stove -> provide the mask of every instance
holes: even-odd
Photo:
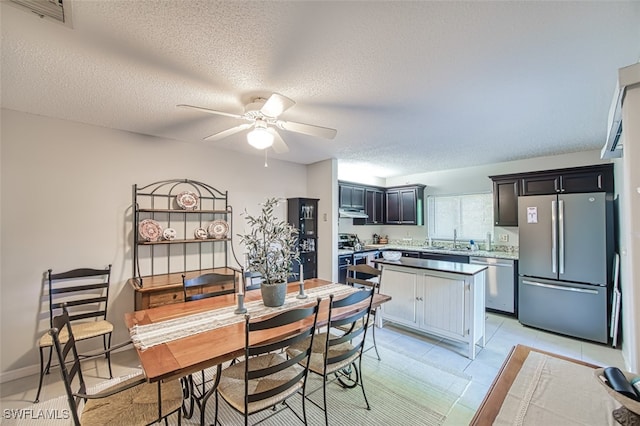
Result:
[[[378,255],[378,251],[363,251],[364,247],[356,234],[340,233],[338,235],[338,250],[339,282],[346,283],[347,266],[351,265],[368,264],[371,266],[376,267],[373,262]],[[356,273],[356,277],[362,279],[368,279],[374,276],[360,272]]]
[[[356,234],[342,233],[338,233],[338,250],[357,250],[361,249],[361,245],[359,240]]]

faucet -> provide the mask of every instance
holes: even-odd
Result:
[[[453,248],[456,249],[457,247],[457,228],[454,228],[453,233]]]

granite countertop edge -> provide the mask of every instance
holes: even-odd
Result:
[[[435,248],[420,246],[409,246],[390,244],[385,245],[366,245],[363,251],[378,250],[384,250],[413,251],[440,254],[448,254],[464,256],[469,256],[518,260],[518,252],[490,251],[480,250],[476,251],[466,250],[452,250],[444,248]]]
[[[449,273],[472,276],[482,271],[487,269],[487,266],[435,260],[408,258],[402,258],[397,261],[392,261],[381,259],[375,260],[375,263],[379,264],[409,268]]]

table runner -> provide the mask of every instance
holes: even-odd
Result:
[[[224,326],[244,321],[244,315],[233,313],[237,306],[230,306],[146,325],[135,325],[130,328],[131,339],[136,348],[144,350],[154,346],[212,330]],[[359,290],[350,286],[332,283],[327,285],[305,290],[305,292],[309,297],[305,299],[297,299],[298,293],[288,293],[282,306],[278,307],[266,307],[261,300],[244,303],[248,313],[253,318],[258,318],[275,313],[291,309],[308,303],[314,299],[328,297],[332,294],[336,296],[345,295]]]

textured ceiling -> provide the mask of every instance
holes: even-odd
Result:
[[[73,29],[24,11],[1,0],[2,58],[2,107],[20,111],[194,143],[260,155],[247,144],[244,132],[216,142],[202,141],[204,137],[241,123],[236,119],[175,108],[182,103],[242,114],[245,101],[277,91],[298,103],[280,118],[338,129],[337,137],[331,141],[280,130],[291,152],[269,156],[305,164],[337,157],[340,167],[366,165],[371,175],[386,177],[601,148],[605,139],[607,117],[618,69],[640,60],[640,2],[416,2],[206,1],[186,0],[72,1]]]

